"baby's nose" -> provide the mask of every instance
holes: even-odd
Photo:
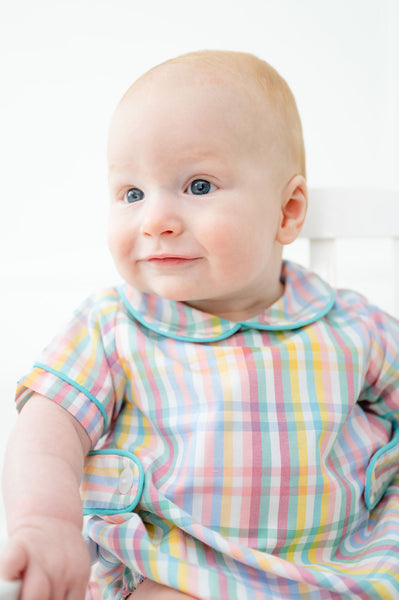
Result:
[[[183,229],[183,219],[179,213],[179,209],[176,203],[166,198],[155,198],[146,202],[146,207],[144,211],[142,220],[141,231],[144,236],[179,235]]]

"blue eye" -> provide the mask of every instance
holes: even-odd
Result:
[[[187,193],[195,195],[204,195],[214,191],[217,189],[215,185],[206,180],[202,179],[197,179],[192,182],[188,188]]]
[[[144,198],[144,194],[141,189],[135,188],[131,188],[125,193],[124,200],[127,203],[133,203],[141,200]]]

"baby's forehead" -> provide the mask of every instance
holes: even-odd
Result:
[[[227,137],[229,133],[239,139],[243,149],[248,146],[253,152],[259,149],[282,159],[296,171],[305,173],[305,159],[300,119],[292,92],[285,81],[274,68],[254,55],[227,51],[198,51],[169,60],[150,70],[133,83],[120,102],[112,118],[109,131],[109,147],[114,141],[121,147],[125,142],[130,143],[126,136],[139,131],[146,140],[149,124],[151,136],[156,131],[163,132],[169,127],[180,133],[188,123],[187,131],[196,134],[193,118],[203,128],[220,138]]]
[[[254,82],[245,81],[232,70],[224,69],[222,65],[210,65],[196,61],[177,63],[168,63],[153,70],[134,84],[122,100],[116,112],[116,119],[119,123],[119,127],[123,129],[126,120],[141,128],[149,126],[152,130],[179,127],[181,136],[187,121],[191,125],[193,120],[207,128],[211,135],[225,136],[229,133],[244,138],[243,143],[249,141],[248,136],[253,140],[260,135],[269,139],[276,120],[267,100],[262,92]],[[187,136],[193,131],[191,127],[187,127]]]
[[[191,143],[197,144],[202,137],[203,129],[209,135],[216,136],[222,140],[232,136],[236,139],[240,138],[243,148],[249,144],[253,145],[260,142],[255,140],[262,132],[264,139],[269,138],[272,116],[259,89],[242,81],[232,69],[225,69],[223,65],[213,65],[198,60],[167,63],[150,71],[133,85],[122,100],[114,116],[113,122],[117,127],[118,134],[127,132],[126,123],[130,124],[132,130],[153,134],[157,132],[161,134],[168,129],[173,140],[173,132],[178,129],[179,138],[192,136]],[[114,128],[111,123],[110,134]]]

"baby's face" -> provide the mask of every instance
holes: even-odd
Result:
[[[281,218],[280,199],[283,185],[267,150],[258,138],[258,124],[248,98],[230,86],[209,75],[198,76],[185,66],[180,66],[169,73],[162,72],[141,83],[125,97],[115,114],[111,125],[109,145],[109,171],[111,198],[109,225],[109,245],[117,268],[126,281],[142,291],[185,302],[206,312],[228,317],[238,313],[240,320],[248,318],[275,301],[281,293],[279,278],[282,246],[275,239]]]

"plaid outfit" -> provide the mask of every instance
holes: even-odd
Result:
[[[19,410],[35,391],[49,397],[72,413],[88,431],[95,449],[88,457],[82,484],[82,496],[90,538],[98,544],[99,560],[95,580],[90,584],[87,598],[124,599],[143,576],[203,599],[239,600],[283,599],[322,600],[342,598],[398,600],[399,589],[399,323],[352,291],[334,291],[317,276],[287,261],[281,267],[285,294],[262,314],[239,324],[200,312],[184,304],[141,293],[127,284],[108,289],[86,300],[64,331],[48,346],[31,372],[21,381],[17,397]]]

